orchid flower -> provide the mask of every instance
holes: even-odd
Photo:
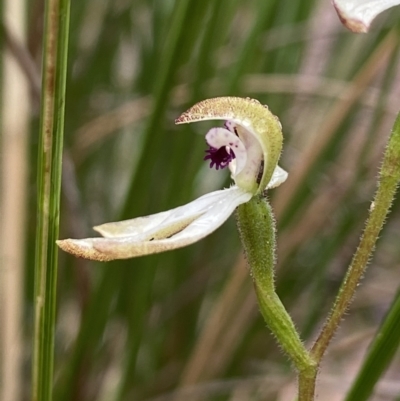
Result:
[[[282,146],[281,122],[268,109],[256,100],[236,97],[221,97],[205,100],[198,103],[184,113],[175,122],[179,124],[210,120],[225,120],[224,127],[211,128],[205,136],[209,148],[204,159],[210,161],[210,167],[214,167],[218,170],[227,167],[231,170],[231,176],[235,184],[229,188],[209,193],[187,204],[165,212],[118,222],[107,223],[93,228],[104,237],[60,240],[56,242],[63,250],[77,256],[100,261],[131,258],[180,248],[194,243],[208,235],[222,225],[239,205],[248,202],[251,198],[267,189],[276,187],[286,180],[288,174],[277,165]]]
[[[377,15],[390,8],[400,4],[400,0],[333,0],[333,4],[342,23],[350,30],[357,33],[364,33],[368,31],[372,22]]]

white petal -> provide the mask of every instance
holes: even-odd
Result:
[[[232,173],[232,177],[236,183],[245,182],[255,182],[259,174],[264,155],[259,141],[256,135],[243,127],[235,123],[231,120],[227,120],[225,123],[226,128],[231,132],[239,136],[246,153],[246,163],[241,162],[239,167],[237,160],[234,160],[229,166]]]
[[[214,231],[230,216],[237,206],[250,200],[252,195],[235,186],[228,189],[217,191],[206,195],[184,206],[165,212],[143,218],[134,219],[122,222],[104,224],[96,229],[109,238],[90,238],[79,240],[69,239],[56,242],[63,250],[85,258],[103,261],[128,258],[161,252],[186,246],[198,241]]]
[[[104,237],[119,237],[139,234],[153,229],[158,226],[169,216],[171,211],[162,212],[148,216],[115,222],[106,223],[98,226],[94,226],[94,230],[100,233]]]
[[[246,149],[240,138],[227,129],[223,128],[211,128],[206,135],[206,140],[209,145],[217,149],[218,149],[224,146],[229,146],[235,154],[236,159],[235,170],[235,174],[237,174],[242,171],[242,170],[246,164],[247,158],[247,154]]]
[[[376,16],[382,12],[396,5],[400,4],[400,0],[333,0],[333,4],[343,24],[349,29],[354,32],[364,33],[368,31],[371,23]]]
[[[285,182],[288,176],[288,174],[285,170],[278,166],[277,166],[274,171],[270,181],[267,186],[267,189],[275,188],[279,186],[284,182]]]
[[[255,183],[257,179],[262,165],[262,160],[264,163],[268,163],[267,155],[264,157],[262,148],[258,139],[256,135],[252,132],[246,129],[241,126],[237,126],[237,131],[240,138],[244,144],[246,149],[247,157],[247,161],[245,167],[236,173],[234,177],[235,183],[241,186],[245,183],[253,182]]]
[[[151,215],[117,222],[113,222],[94,227],[95,230],[105,237],[114,238],[130,236],[135,236],[143,238],[153,238],[167,227],[180,224],[184,225],[184,222],[192,221],[200,215],[204,213],[214,205],[224,200],[228,193],[236,193],[235,186],[231,188],[212,192],[202,196],[187,204],[167,211]]]

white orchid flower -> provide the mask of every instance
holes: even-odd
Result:
[[[180,248],[198,241],[213,232],[227,220],[237,206],[250,200],[253,196],[262,192],[266,189],[276,187],[286,180],[288,174],[277,165],[282,146],[282,135],[280,122],[268,109],[256,100],[233,97],[220,97],[199,102],[175,120],[178,124],[209,120],[225,120],[225,126],[209,130],[205,137],[209,146],[205,160],[210,160],[210,166],[219,169],[229,166],[235,185],[229,188],[209,193],[185,205],[168,211],[124,221],[108,223],[93,228],[104,237],[81,239],[69,239],[57,241],[58,245],[65,251],[80,257],[101,261],[131,258]]]
[[[390,8],[400,4],[400,0],[333,0],[333,4],[337,12],[340,19],[345,26],[352,31],[358,33],[364,33],[368,31],[372,22],[377,15]]]

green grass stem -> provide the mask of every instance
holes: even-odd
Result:
[[[35,309],[34,349],[33,354],[33,382],[32,401],[47,401],[52,400],[54,351],[54,337],[56,314],[57,250],[55,243],[58,236],[63,141],[65,96],[69,19],[70,0],[48,0],[45,4],[45,29],[43,49],[43,74],[41,108],[40,137],[38,160],[38,197],[34,295]]]

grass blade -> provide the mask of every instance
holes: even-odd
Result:
[[[67,65],[67,57],[69,18],[69,0],[47,0],[45,11],[45,23],[41,112],[38,176],[38,203],[35,270],[35,321],[33,371],[33,385],[32,400],[37,401],[47,401],[52,399],[55,320],[56,300],[57,268],[57,250],[55,242],[58,237],[63,138],[64,122],[65,88]]]
[[[384,373],[393,359],[396,355],[396,351],[400,344],[400,292],[398,292],[385,318],[376,334],[374,339],[370,346],[368,353],[360,370],[344,401],[363,401],[368,399],[372,393],[377,382]]]

